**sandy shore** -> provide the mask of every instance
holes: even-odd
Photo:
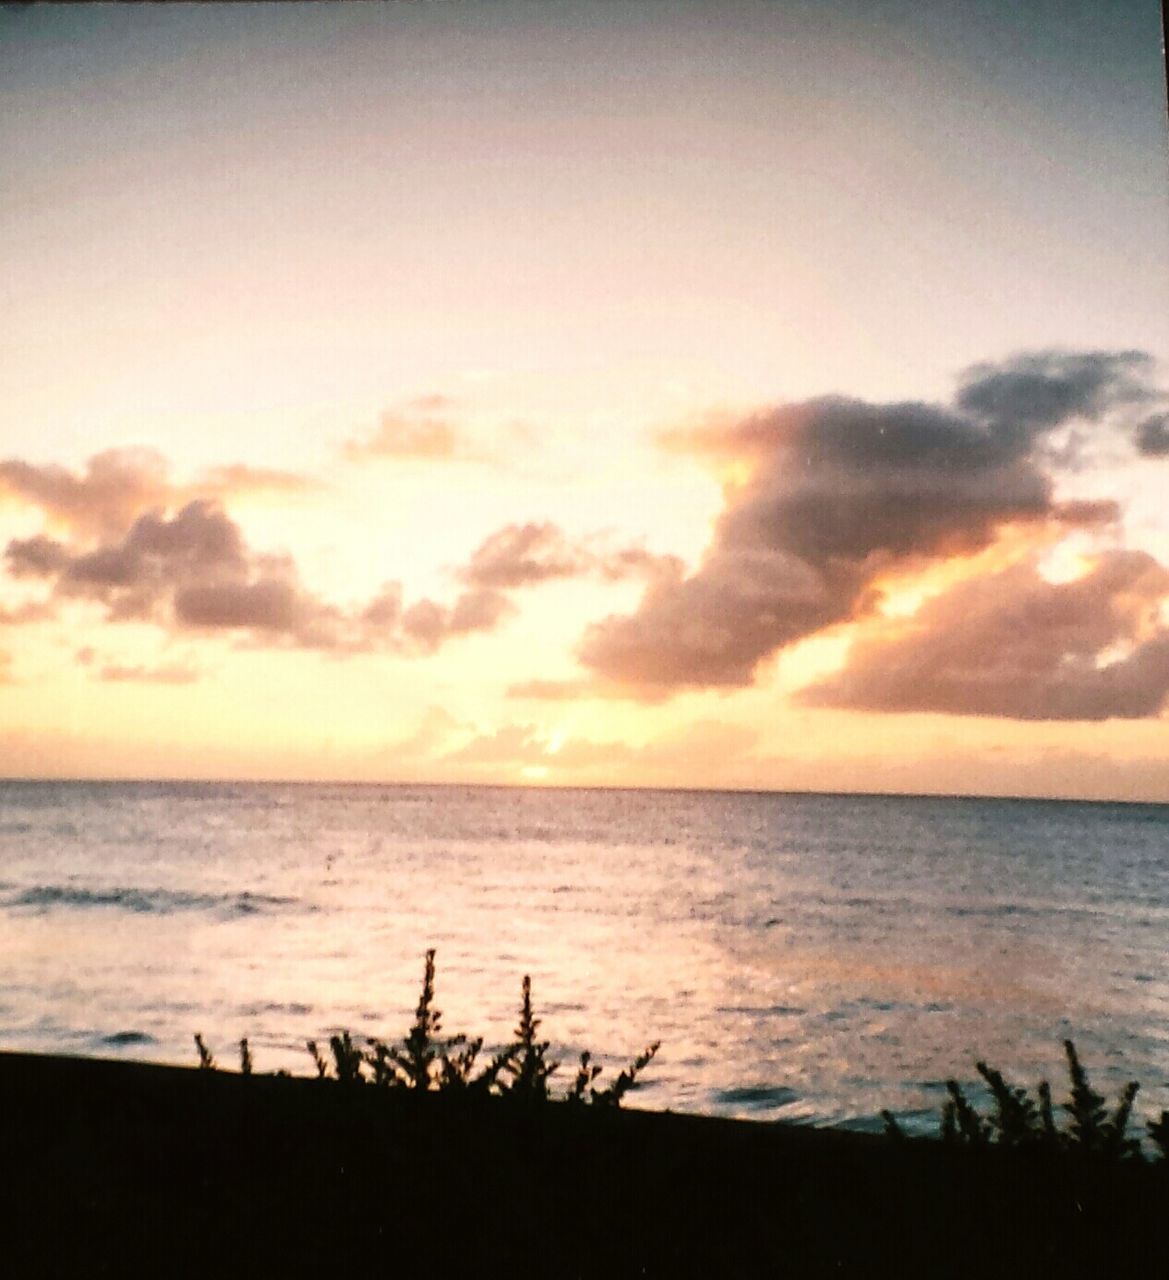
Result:
[[[327,1083],[94,1060],[1,1054],[3,1269],[11,1275],[396,1275],[422,1265],[443,1274],[559,1276],[960,1275],[1162,1274],[1169,1176],[1158,1166],[1104,1168],[1038,1154],[951,1151],[934,1142],[892,1143],[884,1138],[779,1125],[644,1112],[573,1109],[559,1103],[528,1110],[489,1100],[474,1106],[434,1094],[418,1100]]]

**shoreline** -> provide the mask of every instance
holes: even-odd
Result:
[[[0,1092],[6,1121],[0,1151],[6,1240],[19,1260],[13,1275],[315,1274],[358,1267],[387,1275],[405,1265],[541,1276],[801,1275],[1126,1275],[1155,1270],[1160,1257],[1160,1220],[1169,1201],[1169,1170],[1158,1164],[1107,1165],[1046,1152],[952,1149],[934,1140],[896,1140],[854,1131],[675,1113],[399,1094],[301,1077],[273,1077],[111,1060],[0,1053]]]

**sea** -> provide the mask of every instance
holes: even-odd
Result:
[[[909,1133],[936,1133],[950,1077],[983,1099],[975,1063],[983,1059],[1017,1085],[1050,1080],[1057,1101],[1068,1095],[1064,1039],[1073,1040],[1095,1088],[1112,1098],[1130,1079],[1141,1082],[1135,1113],[1148,1118],[1169,1107],[1169,806],[1001,799],[678,791],[241,783],[0,781],[0,1049],[195,1064],[197,1032],[223,1068],[238,1069],[238,1042],[246,1036],[257,1071],[315,1072],[305,1044],[347,1030],[355,1041],[405,1038],[418,1000],[427,949],[436,950],[436,992],[445,1034],[484,1037],[484,1053],[511,1039],[526,974],[558,1081],[570,1084],[583,1049],[604,1067],[600,1087],[653,1041],[661,1044],[627,1106],[879,1130],[887,1108]]]

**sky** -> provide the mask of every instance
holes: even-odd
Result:
[[[1169,151],[1160,5],[1001,0],[520,4],[31,7],[0,12],[0,776],[258,778],[1036,795],[1169,801]]]

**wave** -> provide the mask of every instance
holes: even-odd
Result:
[[[314,910],[294,897],[245,892],[221,894],[199,893],[179,890],[130,888],[126,887],[94,888],[72,885],[37,885],[6,895],[1,904],[7,908],[24,908],[43,913],[55,908],[114,908],[137,914],[171,914],[189,911],[215,912],[228,917],[242,917],[293,907]]]
[[[759,1085],[731,1087],[719,1090],[714,1093],[714,1100],[719,1104],[744,1106],[755,1109],[779,1108],[798,1100],[799,1094],[793,1089],[783,1086]]]
[[[100,1037],[99,1043],[104,1046],[115,1047],[123,1047],[158,1044],[156,1038],[148,1033],[137,1030],[124,1030]]]

